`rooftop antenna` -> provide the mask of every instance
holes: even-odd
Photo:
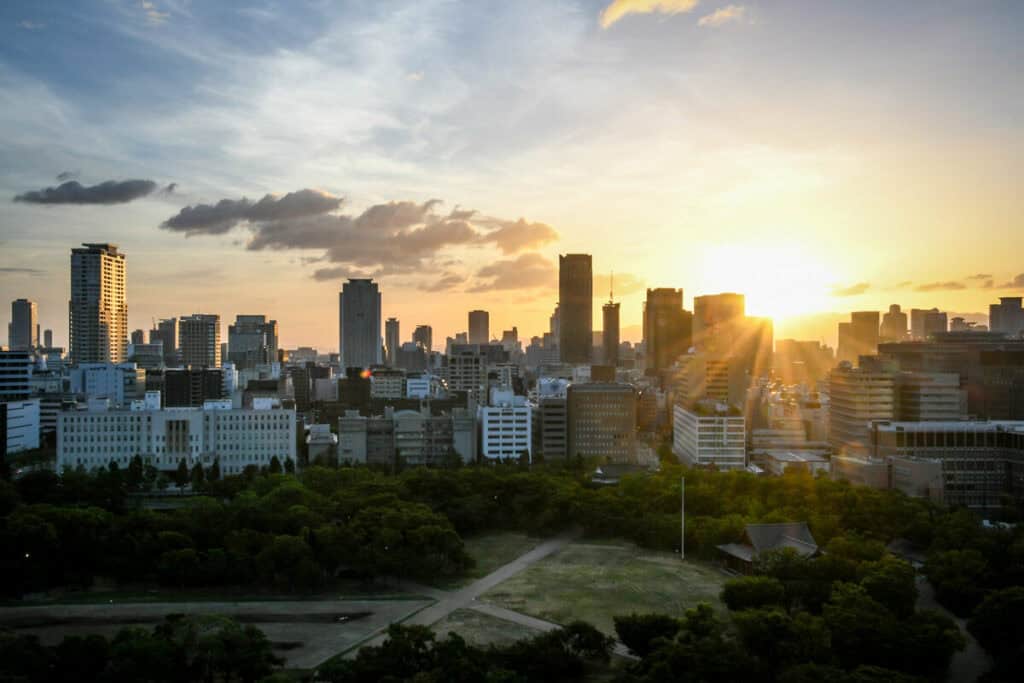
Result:
[[[613,295],[614,283],[614,271],[611,271],[610,278],[610,285],[609,302],[612,303],[614,299]]]

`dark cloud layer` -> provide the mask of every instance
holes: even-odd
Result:
[[[1017,275],[1011,280],[1000,285],[999,284],[999,288],[1010,289],[1024,289],[1024,273],[1022,273]]]
[[[24,267],[0,267],[0,274],[19,275],[40,276],[45,274],[45,271],[39,269]]]
[[[374,205],[357,215],[341,212],[342,198],[311,189],[304,189],[281,196],[267,195],[255,204],[247,199],[223,199],[216,203],[187,206],[160,226],[165,229],[192,235],[219,235],[241,225],[252,234],[245,248],[252,251],[271,249],[319,250],[321,254],[315,259],[326,264],[312,273],[315,280],[330,280],[342,277],[369,276],[403,273],[440,274],[445,267],[444,250],[452,247],[493,245],[506,254],[518,253],[557,240],[558,233],[546,224],[481,216],[476,211],[457,207],[448,213],[439,212],[442,200],[432,199],[425,202],[396,201]],[[445,291],[465,282],[465,277],[444,270],[444,276],[420,286],[427,291]]]
[[[157,184],[150,180],[137,180],[115,181],[111,180],[92,186],[84,186],[76,181],[65,182],[56,187],[49,187],[41,190],[28,192],[15,196],[14,201],[19,202],[50,205],[63,204],[110,204],[125,203],[149,195],[157,188]]]
[[[478,270],[475,276],[480,280],[474,287],[470,288],[469,292],[541,288],[553,288],[557,282],[557,269],[551,261],[536,253],[525,253],[514,259],[497,261]]]

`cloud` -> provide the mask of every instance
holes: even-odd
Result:
[[[912,281],[902,281],[895,286],[894,289],[905,289],[910,287],[913,283]]]
[[[730,4],[700,18],[698,25],[704,27],[719,27],[727,23],[732,22],[741,21],[746,16],[746,9],[744,6],[732,5]]]
[[[847,287],[838,287],[833,288],[831,295],[835,297],[842,297],[857,296],[866,292],[870,287],[870,283],[866,282],[860,282]]]
[[[79,176],[79,171],[63,171],[56,176],[56,180],[59,182],[64,182],[70,180]]]
[[[614,293],[616,297],[624,296],[632,293],[645,291],[646,287],[646,283],[636,276],[629,273],[614,273]],[[604,293],[609,291],[611,283],[611,274],[593,274],[593,290],[596,297],[603,297]]]
[[[467,291],[474,292],[544,288],[553,288],[557,280],[557,270],[552,262],[537,253],[525,253],[514,259],[497,261],[478,270],[475,276],[481,281]]]
[[[158,6],[149,0],[142,0],[139,4],[140,8],[144,11],[148,23],[155,25],[159,25],[165,22],[170,15],[166,12],[161,12]]]
[[[989,280],[993,278],[993,274],[985,274],[982,273],[980,274],[971,275],[966,278],[968,280]]]
[[[172,182],[162,189],[160,193],[168,195],[174,194],[179,184]]]
[[[371,206],[359,214],[341,213],[343,198],[315,190],[303,189],[280,197],[269,194],[256,203],[246,199],[223,199],[216,203],[187,206],[162,224],[162,228],[183,233],[187,236],[224,234],[241,225],[252,234],[245,248],[251,251],[270,249],[300,249],[321,251],[313,258],[326,264],[312,274],[315,279],[328,280],[343,276],[377,276],[386,274],[439,272],[447,266],[441,252],[451,247],[477,247],[492,244],[505,254],[518,253],[556,240],[559,234],[547,224],[482,216],[475,210],[456,207],[447,214],[438,211],[442,201],[435,198],[424,202],[394,201]]]
[[[481,238],[482,243],[493,242],[505,254],[516,253],[528,249],[534,249],[557,240],[560,235],[550,226],[543,223],[530,223],[521,218],[516,221],[506,221],[498,219],[485,219],[480,222],[486,226],[498,226],[497,229]]]
[[[1011,280],[1000,285],[999,284],[999,288],[1004,289],[1024,289],[1024,272],[1016,276]]]
[[[204,204],[183,207],[178,214],[165,221],[161,226],[168,230],[185,232],[189,236],[207,234],[224,234],[240,223],[266,221],[280,221],[322,214],[339,208],[343,200],[326,193],[310,189],[304,189],[279,197],[268,194],[255,203],[244,197],[238,200],[222,199],[216,205]]]
[[[923,284],[915,287],[915,291],[922,292],[941,291],[960,290],[967,289],[966,285],[961,282],[955,281],[947,281],[943,282],[935,282]]]
[[[38,269],[25,267],[0,267],[0,275],[17,275],[40,276],[44,275],[46,271]]]
[[[438,292],[451,290],[466,282],[466,278],[456,273],[446,272],[437,280],[430,283],[424,283],[420,285],[419,289],[429,292]]]
[[[44,29],[47,24],[43,23],[35,22],[30,20],[25,20],[18,22],[18,26],[23,29],[32,31]]]
[[[700,0],[614,0],[601,12],[600,21],[602,28],[606,29],[624,17],[629,14],[643,14],[654,13],[673,14],[691,12],[698,4]]]
[[[76,181],[65,182],[57,187],[49,187],[42,190],[28,192],[15,196],[14,201],[39,204],[108,204],[125,203],[148,195],[156,189],[156,183],[150,180],[137,180],[115,181],[111,180],[92,186],[84,186]]]

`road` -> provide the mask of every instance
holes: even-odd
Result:
[[[918,609],[931,609],[945,614],[955,621],[966,640],[966,645],[964,649],[954,654],[947,673],[947,682],[952,683],[971,682],[975,681],[992,666],[992,660],[966,628],[966,620],[957,617],[936,601],[933,587],[922,575],[917,578],[918,598],[917,605]]]
[[[419,611],[403,621],[403,625],[414,625],[433,626],[458,609],[471,609],[543,632],[558,629],[560,625],[490,604],[476,601],[480,596],[544,558],[560,550],[578,537],[578,532],[562,534],[547,540],[484,577],[459,589],[447,591],[406,581],[398,585],[413,594],[428,596],[436,600],[434,604]],[[353,658],[361,647],[381,645],[386,638],[386,626],[371,637],[355,646],[344,655],[348,658]],[[617,642],[613,651],[620,656],[634,658],[625,646]]]

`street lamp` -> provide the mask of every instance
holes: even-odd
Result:
[[[681,535],[680,539],[681,541],[680,552],[681,560],[685,560],[685,477],[681,477]]]

